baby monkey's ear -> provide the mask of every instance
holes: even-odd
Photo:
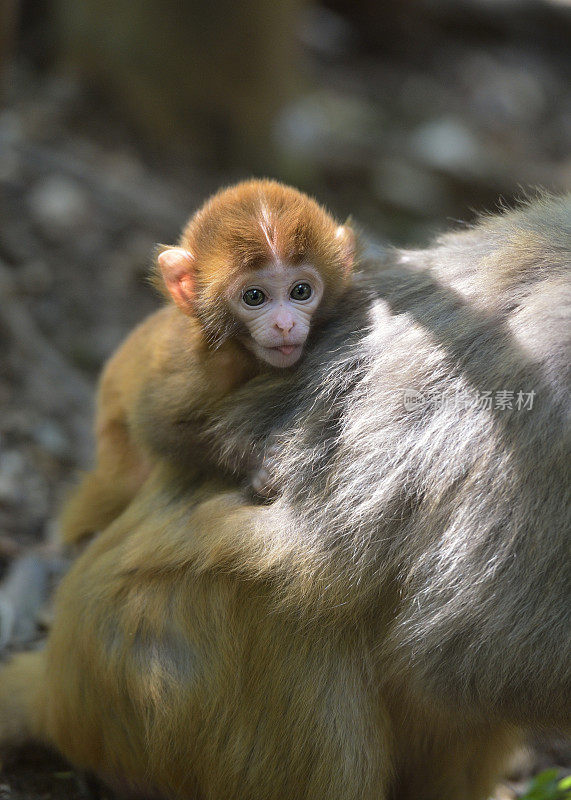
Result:
[[[180,247],[171,247],[162,251],[158,256],[158,263],[166,288],[176,304],[186,313],[191,312],[196,292],[195,270],[192,255],[186,250]]]
[[[335,235],[337,240],[340,240],[342,244],[342,253],[345,276],[348,276],[351,272],[355,264],[356,254],[356,238],[354,232],[347,222],[345,224],[338,227]]]

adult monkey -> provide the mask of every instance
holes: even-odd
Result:
[[[568,335],[571,199],[541,199],[524,208],[485,220],[473,230],[444,237],[429,251],[388,253],[371,290],[355,288],[345,318],[321,332],[321,345],[291,377],[262,378],[227,409],[221,404],[215,426],[226,434],[225,460],[242,459],[245,442],[257,449],[273,443],[277,421],[282,429],[271,483],[284,489],[273,505],[247,506],[240,494],[209,482],[191,492],[188,474],[161,463],[126,512],[91,543],[63,583],[46,653],[22,654],[0,673],[0,723],[4,740],[35,737],[56,745],[72,762],[94,770],[128,791],[188,799],[483,800],[490,790],[522,727],[568,724],[571,655],[568,548]],[[426,394],[494,393],[494,403],[431,402],[407,412],[401,391],[406,387]],[[519,391],[534,399],[532,409],[517,408]],[[511,410],[505,407],[503,392],[514,392]]]

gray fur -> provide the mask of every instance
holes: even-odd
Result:
[[[275,522],[273,537],[262,530],[264,563],[273,563],[283,585],[284,601],[309,597],[314,613],[352,624],[368,618],[387,677],[406,674],[410,690],[432,702],[526,724],[569,723],[571,636],[569,549],[570,515],[569,377],[571,286],[571,197],[539,199],[524,207],[482,220],[473,228],[441,237],[430,250],[388,252],[381,264],[367,266],[365,279],[343,300],[347,309],[323,330],[304,364],[290,375],[257,379],[219,409],[213,425],[216,440],[226,443],[222,457],[228,464],[244,458],[244,441],[264,448],[279,422],[279,454],[272,483],[284,489],[271,507]],[[408,413],[402,403],[405,388],[454,396],[458,392],[535,392],[532,410],[506,410],[427,405]]]

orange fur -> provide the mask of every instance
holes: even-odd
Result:
[[[310,800],[480,800],[490,791],[499,768],[518,736],[509,726],[428,706],[408,689],[406,672],[396,681],[387,679],[383,653],[374,646],[390,622],[357,617],[333,627],[276,604],[274,582],[253,580],[245,573],[228,569],[239,554],[229,555],[228,544],[234,537],[247,552],[253,526],[267,518],[272,534],[272,509],[247,506],[237,493],[216,494],[225,487],[213,483],[198,492],[179,490],[180,482],[167,472],[155,472],[121,517],[89,545],[59,589],[54,625],[45,652],[19,655],[0,675],[0,734],[11,741],[33,738],[56,748],[77,766],[96,772],[120,791],[175,800]]]
[[[166,265],[174,274],[167,279],[157,267],[156,282],[170,301],[168,307],[150,316],[129,337],[105,366],[99,389],[96,420],[96,465],[70,497],[61,515],[61,535],[65,544],[74,544],[110,523],[129,503],[146,476],[155,456],[180,457],[185,463],[204,460],[204,443],[200,441],[200,425],[204,414],[212,404],[261,371],[261,365],[236,337],[236,324],[225,302],[226,291],[244,272],[273,261],[295,264],[305,259],[318,269],[326,286],[320,317],[347,286],[354,259],[354,244],[350,230],[342,227],[314,201],[296,190],[272,181],[250,181],[216,193],[190,220],[181,236],[179,264],[171,258]]]
[[[266,377],[215,404],[211,411],[228,441],[244,438],[240,426],[275,436],[276,416],[289,409],[277,464],[282,493],[271,505],[253,506],[219,474],[200,481],[199,465],[158,462],[126,510],[85,549],[58,590],[55,620],[45,651],[18,656],[0,672],[0,742],[36,738],[58,748],[74,764],[95,771],[121,790],[179,800],[486,800],[523,727],[568,724],[569,673],[568,330],[571,199],[546,199],[415,252],[392,251],[378,270],[375,294],[352,290],[344,311],[299,371]],[[538,405],[520,413],[474,405],[459,410],[446,403],[407,412],[395,387],[461,392],[471,385],[483,391],[515,388],[537,392]],[[175,363],[161,359],[164,380],[183,381]],[[544,240],[550,248],[528,261],[531,244]]]
[[[351,230],[341,227],[317,202],[296,190],[276,182],[268,181],[248,181],[217,193],[189,222],[183,231],[180,244],[191,253],[199,269],[198,284],[207,304],[216,303],[229,283],[239,278],[240,274],[274,260],[295,264],[305,259],[309,261],[321,272],[326,284],[326,293],[333,301],[341,293],[354,259],[354,245]]]
[[[176,437],[176,417],[182,412],[187,420],[185,461],[203,460],[198,437],[202,416],[210,405],[254,375],[256,368],[244,350],[229,340],[216,351],[207,346],[196,319],[182,315],[174,306],[167,306],[153,314],[137,327],[106,365],[100,382],[95,429],[96,439],[96,468],[87,474],[67,502],[60,519],[61,537],[65,544],[74,545],[90,534],[104,528],[123,511],[146,478],[153,459],[146,430],[147,425],[163,426],[165,443],[168,435]],[[147,398],[152,387],[159,391],[149,419],[144,414],[142,420],[138,417],[141,398]]]

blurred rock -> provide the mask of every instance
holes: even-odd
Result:
[[[483,52],[471,55],[460,64],[460,76],[468,95],[474,104],[474,111],[484,122],[493,127],[510,125],[514,126],[536,124],[546,109],[546,97],[543,89],[539,66],[527,55],[525,64],[517,63],[517,58],[512,56],[511,62]]]
[[[344,17],[331,10],[320,5],[311,4],[303,8],[301,16],[301,23],[299,27],[299,36],[302,43],[321,57],[333,58],[345,55],[355,48],[357,43],[356,35]]]
[[[112,151],[114,152],[101,154],[100,159],[100,166],[107,173],[109,185],[112,190],[120,190],[126,185],[132,184],[145,178],[145,173],[142,164],[128,152],[122,151]]]
[[[51,455],[57,458],[69,458],[73,455],[69,440],[60,426],[48,420],[44,420],[33,429],[33,436],[36,442],[46,451]]]
[[[398,94],[398,98],[403,111],[410,120],[417,120],[432,117],[441,110],[445,109],[450,100],[450,87],[444,86],[429,75],[414,72],[403,77]]]
[[[68,73],[59,73],[49,75],[45,87],[46,96],[57,106],[61,113],[66,110],[68,106],[73,106],[81,102],[83,88],[75,75]]]
[[[21,452],[14,450],[5,450],[0,452],[0,503],[7,504],[12,504],[18,502],[22,497],[23,482],[26,464],[25,459]]]
[[[53,174],[39,181],[29,195],[29,205],[34,220],[40,227],[44,236],[53,242],[64,241],[76,234],[78,229],[85,225],[89,217],[90,205],[86,194],[76,181],[69,178]]]
[[[20,177],[20,160],[16,152],[8,146],[0,148],[0,183],[8,183],[17,181]]]
[[[376,165],[373,178],[373,184],[377,195],[383,201],[414,214],[430,217],[446,208],[448,198],[445,181],[433,174],[399,158],[379,160]]]
[[[366,157],[367,152],[379,146],[382,132],[382,116],[379,110],[362,98],[331,91],[322,91],[307,95],[294,104],[286,107],[278,119],[275,130],[275,135],[281,150],[294,158],[320,163],[331,162],[355,161]]]
[[[27,294],[38,295],[45,294],[52,286],[54,282],[54,275],[46,261],[40,260],[32,260],[24,264],[19,271],[18,276],[18,284]]]
[[[23,135],[23,128],[21,115],[10,109],[5,109],[0,112],[0,141],[3,147],[14,144],[21,140]]]
[[[446,173],[463,177],[478,175],[485,176],[490,172],[492,164],[488,151],[468,126],[460,120],[452,117],[445,117],[427,122],[413,131],[408,140],[410,152],[428,166]]]

